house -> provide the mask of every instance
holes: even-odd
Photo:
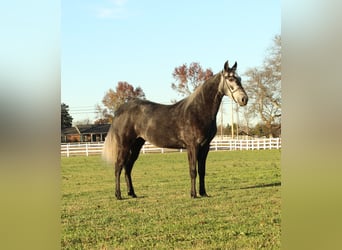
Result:
[[[65,143],[68,142],[79,142],[80,140],[80,136],[76,128],[74,127],[70,127],[61,130],[61,142]]]
[[[100,142],[104,141],[110,127],[110,124],[90,124],[86,125],[77,125],[73,127],[62,129],[61,134],[61,142],[67,143],[68,142]]]

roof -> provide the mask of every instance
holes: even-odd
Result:
[[[78,133],[75,127],[68,127],[70,128],[65,128],[61,130],[61,134],[63,137],[63,135],[78,134]]]
[[[86,125],[77,125],[74,127],[66,128],[61,131],[62,136],[63,135],[78,134],[96,134],[107,133],[111,125],[109,124],[90,124]]]
[[[111,125],[109,124],[94,124],[92,125],[79,125],[77,126],[79,130],[82,134],[97,133],[107,133]]]

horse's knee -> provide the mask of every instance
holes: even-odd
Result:
[[[194,168],[190,167],[190,177],[193,179],[195,179],[197,176],[196,168]]]
[[[198,173],[200,177],[205,176],[206,173],[205,166],[199,166],[198,169]]]

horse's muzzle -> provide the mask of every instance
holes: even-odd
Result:
[[[244,96],[239,96],[236,101],[237,101],[237,102],[240,106],[244,106],[247,105],[248,101],[248,96],[246,95],[242,95]]]
[[[244,96],[241,98],[241,102],[240,106],[244,106],[247,105],[248,101],[248,96]]]

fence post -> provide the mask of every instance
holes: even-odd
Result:
[[[69,142],[67,145],[67,157],[69,157]]]
[[[88,156],[88,143],[86,143],[86,156]]]

